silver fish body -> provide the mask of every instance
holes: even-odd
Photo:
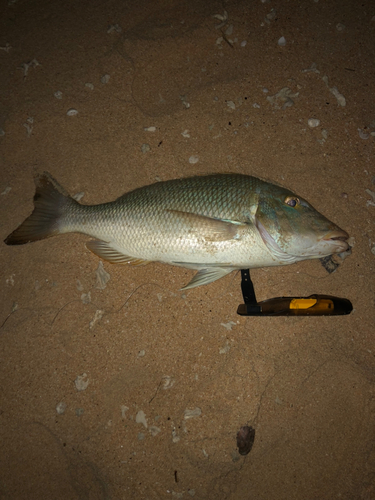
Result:
[[[235,174],[221,174],[172,180],[149,185],[125,194],[113,202],[89,206],[80,204],[68,196],[64,190],[47,172],[36,178],[35,207],[33,213],[4,241],[10,245],[22,244],[62,233],[77,232],[97,238],[87,243],[87,247],[98,256],[113,263],[127,263],[139,265],[152,261],[157,261],[198,270],[197,274],[184,289],[209,283],[236,269],[243,269],[291,264],[302,260],[322,257],[347,250],[348,234],[324,217],[307,202],[286,189],[251,176]]]

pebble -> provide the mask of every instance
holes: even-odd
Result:
[[[100,81],[101,81],[102,84],[106,84],[108,83],[110,79],[110,75],[106,74],[102,76]]]
[[[219,349],[219,354],[226,354],[230,351],[231,347],[228,342],[227,343],[224,347]]]
[[[83,374],[76,377],[75,381],[75,385],[77,390],[80,391],[86,390],[89,384],[89,380],[86,373],[83,373]]]
[[[67,116],[74,116],[78,115],[78,111],[76,109],[72,108],[70,108],[67,112]]]
[[[9,53],[9,52],[12,48],[12,46],[8,43],[5,44],[7,45],[0,47],[0,50],[2,50],[8,53]]]
[[[316,63],[313,63],[310,68],[302,70],[302,73],[313,72],[314,72],[319,74],[320,72],[317,68],[317,67]]]
[[[58,99],[62,99],[62,95],[63,95],[61,91],[56,91],[54,94],[54,96]]]
[[[189,161],[190,164],[195,164],[199,161],[199,157],[194,155],[193,155],[191,156],[190,156],[188,161]]]
[[[336,98],[340,106],[345,107],[346,105],[346,100],[344,96],[338,91],[337,87],[332,87],[330,90],[331,92]]]
[[[96,310],[94,317],[90,322],[89,324],[89,328],[92,329],[93,329],[95,325],[102,317],[104,313],[104,311],[102,310]]]
[[[150,127],[146,127],[145,126],[144,131],[152,132],[155,132],[156,131],[156,127],[155,126],[151,126]]]
[[[110,280],[110,274],[104,269],[103,262],[99,261],[98,267],[96,271],[96,283],[95,288],[101,290],[105,289],[109,280]]]
[[[233,326],[236,326],[236,323],[232,321],[227,322],[229,323],[221,323],[221,327],[222,326],[228,330],[229,331],[231,331]]]
[[[268,95],[266,99],[277,109],[285,109],[294,105],[294,99],[299,96],[299,92],[293,93],[288,87],[284,87],[277,93],[275,95],[269,96]]]
[[[314,128],[319,126],[320,125],[320,121],[319,119],[311,118],[309,119],[308,120],[308,125],[310,128]]]
[[[56,409],[57,414],[61,415],[66,411],[67,405],[63,402],[61,402],[57,404]]]
[[[110,25],[107,30],[108,35],[109,34],[115,32],[120,33],[122,32],[122,28],[117,24],[113,24],[115,25]]]
[[[163,376],[162,379],[163,383],[162,388],[165,390],[170,389],[175,383],[175,379],[170,376]]]
[[[91,292],[90,290],[87,294],[83,293],[81,295],[81,297],[80,297],[83,304],[87,304],[91,303]]]
[[[122,419],[126,418],[126,413],[129,409],[130,408],[125,405],[121,405],[120,410],[121,408],[121,417]]]
[[[199,417],[201,415],[202,411],[199,407],[196,407],[196,408],[192,410],[186,409],[184,412],[184,419],[187,420],[187,419]]]
[[[149,429],[149,431],[152,436],[156,436],[157,434],[161,432],[161,429],[155,426],[150,426]]]
[[[229,36],[233,34],[233,25],[231,25],[233,24],[229,25],[225,31],[225,33],[228,37]]]
[[[370,136],[370,134],[363,131],[362,129],[358,128],[358,133],[360,138],[364,140],[367,140]]]
[[[266,15],[265,22],[268,22],[266,23],[270,24],[270,21],[274,20],[276,17],[276,11],[275,9],[271,9],[271,11]]]
[[[19,68],[19,69],[23,70],[25,78],[27,76],[29,68],[34,68],[38,66],[41,66],[39,62],[34,58],[33,60],[27,63],[23,63]]]
[[[148,428],[148,426],[145,414],[141,409],[137,414],[135,419],[136,423],[138,423],[143,424],[146,429]]]
[[[144,143],[143,145],[142,143],[141,149],[142,153],[146,153],[150,151],[151,149],[150,145],[146,143]]]
[[[370,189],[366,189],[366,193],[372,197],[372,200],[367,200],[366,205],[367,206],[375,206],[375,191],[371,191]]]
[[[219,14],[217,14],[213,15],[213,17],[221,21],[226,21],[228,19],[228,15],[227,11],[224,10],[224,14],[223,15]]]
[[[345,107],[346,105],[346,100],[344,96],[338,91],[337,87],[334,87],[330,88],[328,82],[328,78],[326,75],[322,77],[322,79],[332,94],[336,97],[337,101],[340,106]]]
[[[250,426],[245,426],[241,427],[237,434],[237,445],[240,455],[247,455],[251,450],[254,443],[255,435],[255,429]]]
[[[30,137],[33,129],[33,125],[32,125],[34,121],[33,117],[28,117],[26,121],[23,125],[26,129],[27,131],[27,136]]]
[[[282,47],[286,45],[286,40],[284,36],[282,36],[278,41],[278,45]]]
[[[182,102],[183,106],[187,109],[191,108],[190,107],[190,103],[187,100],[186,96],[184,95],[180,95],[180,99]]]
[[[83,198],[85,193],[83,192],[79,192],[75,194],[71,197],[77,201],[79,201]]]

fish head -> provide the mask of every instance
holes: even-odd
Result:
[[[347,241],[349,234],[330,221],[315,209],[305,200],[286,189],[273,185],[269,185],[259,193],[258,204],[255,216],[255,223],[264,242],[274,256],[285,263],[297,262],[301,260],[319,258],[346,251],[349,247]]]

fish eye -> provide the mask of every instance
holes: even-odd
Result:
[[[287,196],[285,200],[285,203],[292,207],[294,207],[299,204],[300,204],[300,200],[296,197]]]

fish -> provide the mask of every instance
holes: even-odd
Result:
[[[67,233],[82,233],[94,238],[86,243],[86,247],[98,257],[112,263],[138,266],[157,261],[198,271],[192,280],[181,289],[185,290],[210,283],[229,274],[235,270],[287,265],[305,260],[325,257],[348,250],[348,234],[317,211],[304,199],[283,187],[252,176],[240,174],[214,174],[168,180],[141,187],[126,193],[114,201],[95,205],[84,205],[72,198],[47,171],[35,177],[34,209],[31,215],[4,240],[7,245],[20,245]]]

